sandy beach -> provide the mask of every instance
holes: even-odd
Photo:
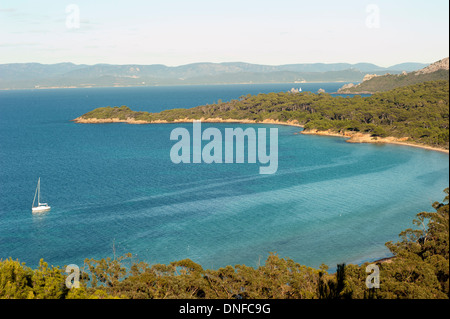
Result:
[[[449,154],[449,150],[425,145],[412,142],[408,142],[409,138],[407,137],[402,138],[390,137],[373,137],[369,134],[367,134],[356,132],[350,132],[338,133],[331,131],[308,130],[306,131],[302,131],[301,134],[308,135],[313,135],[332,136],[346,138],[348,143],[362,143],[385,144],[392,144],[408,146],[416,147],[425,149],[430,150],[437,151]]]
[[[73,120],[75,123],[90,124],[120,123],[135,124],[159,124],[182,123],[189,123],[193,121],[193,119],[186,118],[182,119],[177,119],[171,122],[164,120],[149,121],[137,120],[130,118],[125,119],[113,118],[103,119],[79,117]],[[282,122],[278,120],[266,119],[262,121],[258,122],[254,120],[246,119],[242,119],[238,120],[234,119],[210,118],[200,118],[199,121],[206,123],[232,123],[255,124],[269,124],[284,125],[302,127],[304,125],[300,125],[297,120],[292,121]]]
[[[437,151],[449,154],[449,150],[425,145],[412,142],[408,142],[408,137],[401,138],[391,137],[373,137],[369,134],[347,131],[342,133],[338,133],[330,130],[322,131],[313,129],[313,130],[300,131],[300,134],[309,135],[332,136],[336,137],[347,138],[346,142],[351,143],[363,143],[386,144],[392,144],[408,146],[421,148],[434,151]],[[136,120],[132,118],[122,119],[116,118],[102,119],[90,118],[86,119],[82,117],[79,117],[73,120],[75,123],[90,124],[120,123],[135,124],[160,124],[183,123],[189,123],[194,120],[186,118],[182,119],[178,119],[171,122],[164,120],[149,121],[140,120]],[[200,121],[207,123],[231,123],[254,124],[271,124],[304,127],[295,120],[283,122],[278,120],[266,119],[262,121],[258,121],[247,119],[242,119],[238,120],[234,119],[210,118],[201,118]]]

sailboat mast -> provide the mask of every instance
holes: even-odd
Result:
[[[40,178],[39,178],[37,187],[36,188],[34,197],[32,207],[34,207],[34,203],[35,203],[36,196],[38,193],[39,184]],[[38,196],[38,202],[39,200],[39,194]]]
[[[39,176],[38,183],[38,206],[40,203],[40,178]]]

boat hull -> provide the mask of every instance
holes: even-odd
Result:
[[[39,213],[43,212],[50,211],[51,207],[49,206],[39,206],[37,207],[33,207],[32,210],[33,213]]]

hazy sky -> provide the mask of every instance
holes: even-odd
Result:
[[[384,67],[404,62],[431,63],[449,55],[449,0],[377,0],[323,0],[279,0],[275,1],[231,0],[146,1],[136,0],[119,1],[89,0],[70,1],[42,0],[0,0],[0,63],[31,62],[49,63],[70,62],[81,64],[109,63],[114,64],[163,64],[172,66],[198,62],[227,62],[236,61],[275,65],[295,63],[370,62]]]

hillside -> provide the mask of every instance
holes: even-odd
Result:
[[[449,81],[431,81],[400,88],[366,97],[357,96],[351,97],[337,97],[326,94],[313,94],[309,92],[295,93],[285,92],[243,96],[238,100],[210,105],[204,105],[189,109],[178,109],[166,110],[159,113],[136,112],[125,106],[117,107],[104,107],[98,108],[73,120],[78,123],[96,123],[123,122],[139,124],[151,123],[187,122],[197,119],[214,122],[224,121],[229,122],[235,121],[251,123],[284,123],[304,126],[306,132],[317,130],[344,134],[348,132],[364,134],[375,140],[390,137],[394,137],[403,141],[447,149],[449,148]]]
[[[396,88],[428,81],[441,80],[449,80],[449,58],[445,58],[417,71],[409,72],[411,73],[404,72],[401,74],[387,74],[382,76],[372,75],[366,75],[362,83],[358,84],[359,85],[348,84],[342,87],[337,93],[347,93],[360,94],[380,92],[384,92]]]
[[[74,87],[112,87],[166,85],[203,84],[266,83],[321,82],[334,82],[338,81],[349,82],[360,82],[366,74],[400,73],[404,70],[410,71],[420,69],[426,65],[415,63],[406,63],[385,68],[369,63],[350,64],[346,63],[329,63],[293,64],[274,66],[236,62],[228,63],[196,63],[178,66],[167,66],[158,64],[148,65],[113,65],[107,64],[85,65],[78,65],[71,63],[47,64],[30,63],[0,64],[0,89],[49,88]]]

